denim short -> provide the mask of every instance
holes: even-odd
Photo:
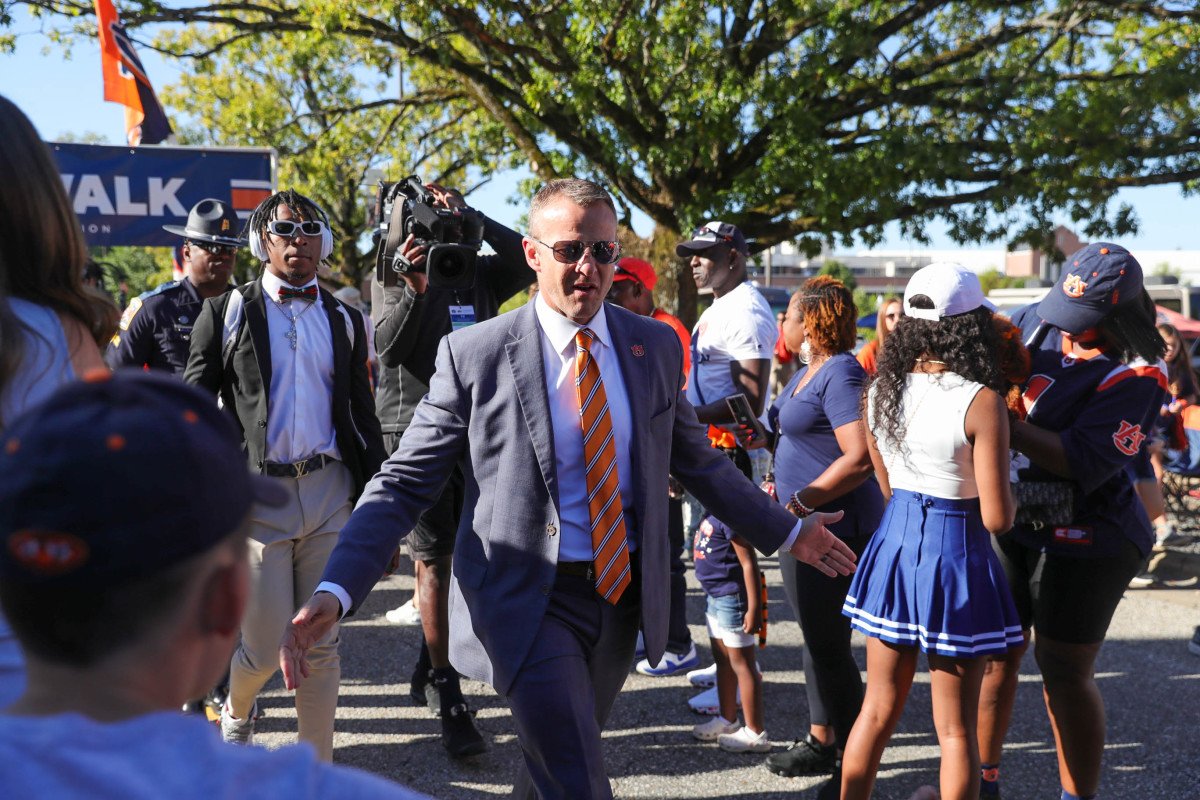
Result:
[[[719,640],[729,647],[740,648],[755,645],[756,638],[754,634],[743,633],[743,625],[748,605],[745,599],[736,593],[719,597],[707,597],[706,616],[708,631],[711,638]]]

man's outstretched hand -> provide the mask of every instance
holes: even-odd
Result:
[[[838,511],[833,513],[815,512],[803,519],[801,530],[791,549],[791,554],[796,558],[815,567],[827,576],[846,575],[855,571],[856,556],[847,545],[827,530],[825,526],[841,519],[844,512]]]
[[[307,659],[307,652],[327,634],[340,618],[341,605],[336,596],[328,592],[318,592],[297,612],[285,631],[279,650],[279,661],[287,689],[294,690],[299,686],[302,678],[307,678],[309,674]]]

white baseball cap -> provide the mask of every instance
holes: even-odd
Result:
[[[971,311],[982,306],[994,311],[996,307],[984,297],[978,275],[958,264],[950,262],[936,262],[920,269],[912,276],[905,290],[903,306],[905,315],[920,319],[935,321]],[[914,308],[910,300],[917,295],[925,295],[933,301],[934,307],[930,309]]]

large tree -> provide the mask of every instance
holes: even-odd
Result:
[[[922,0],[733,0],[716,5],[688,0],[556,0],[542,4],[495,0],[468,4],[439,0],[406,3],[357,0],[310,4],[291,0],[218,0],[167,8],[152,0],[131,0],[121,10],[129,29],[150,24],[214,22],[230,41],[248,33],[299,34],[316,31],[391,48],[400,57],[438,69],[448,90],[462,93],[500,125],[540,180],[570,173],[599,177],[658,224],[656,251],[707,216],[735,222],[762,245],[793,238],[878,241],[887,222],[897,220],[906,235],[922,240],[929,222],[943,218],[960,242],[998,238],[1046,243],[1055,215],[1065,213],[1091,236],[1125,234],[1137,225],[1130,208],[1109,206],[1120,187],[1178,183],[1190,192],[1200,174],[1197,131],[1199,62],[1197,3],[1120,0],[1029,2]],[[90,15],[87,0],[17,0],[47,13]]]
[[[480,173],[509,166],[513,152],[499,128],[460,91],[446,85],[429,89],[421,78],[426,66],[404,75],[392,50],[368,41],[332,36],[311,29],[290,34],[264,33],[233,37],[210,26],[165,29],[155,40],[155,47],[177,56],[194,55],[181,61],[185,69],[179,81],[160,92],[170,114],[184,123],[176,127],[184,144],[270,146],[279,152],[279,184],[308,194],[328,212],[340,242],[330,260],[345,281],[356,286],[373,265],[374,251],[368,247],[370,228],[368,171],[376,170],[392,181],[411,174],[468,191],[477,185]]]

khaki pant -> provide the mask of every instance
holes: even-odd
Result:
[[[289,493],[289,502],[279,509],[255,506],[249,551],[251,573],[249,602],[242,623],[241,642],[232,659],[229,702],[233,716],[243,720],[250,712],[258,692],[277,670],[280,640],[293,615],[311,597],[352,508],[353,480],[342,463],[335,462],[300,479],[277,478]],[[334,628],[308,652],[309,675],[295,693],[300,740],[313,744],[322,760],[332,761],[334,721],[340,677],[340,660],[337,652],[339,625]]]

